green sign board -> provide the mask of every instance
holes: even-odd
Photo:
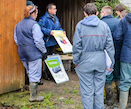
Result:
[[[46,61],[49,67],[51,68],[55,67],[60,66],[60,65],[57,59],[52,59],[54,60],[48,60]]]

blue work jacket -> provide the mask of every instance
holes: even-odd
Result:
[[[131,63],[131,13],[130,13],[122,19],[120,21],[117,28],[114,33],[114,35],[113,35],[115,40],[121,40],[123,44],[122,45],[121,53],[120,60],[122,62]]]
[[[113,34],[117,27],[120,20],[119,20],[115,18],[111,15],[108,15],[101,18],[101,20],[105,22],[105,24],[106,22],[109,27],[111,31],[113,37]],[[117,40],[114,40],[115,52],[115,59],[120,59],[120,55],[121,51],[122,42]]]
[[[48,47],[56,45],[57,43],[54,37],[55,36],[50,35],[51,31],[54,30],[63,30],[61,27],[59,20],[55,14],[55,22],[54,22],[48,12],[46,12],[45,15],[44,15],[40,18],[39,22],[38,22],[41,27],[41,29],[45,36],[44,35],[45,46]]]

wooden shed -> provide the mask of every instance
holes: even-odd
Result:
[[[81,18],[82,20],[84,16],[83,11],[83,7],[86,3],[95,1],[93,0],[43,0],[45,1],[41,0],[32,0],[33,3],[38,6],[39,11],[38,18],[39,20],[39,16],[40,17],[44,14],[46,10],[46,6],[50,3],[54,3],[57,7],[57,17],[59,18],[62,28],[66,31],[67,35],[68,39],[69,37],[70,42],[72,42],[72,40],[74,33],[75,27],[79,20],[80,22]]]
[[[0,94],[11,91],[19,89],[23,87],[25,83],[24,78],[25,80],[25,75],[24,71],[25,71],[21,62],[18,55],[18,50],[13,38],[14,36],[14,28],[17,23],[22,19],[23,19],[23,11],[25,7],[26,3],[26,0],[0,0],[0,16],[1,14],[0,21]]]
[[[23,14],[25,6],[26,6],[26,0],[1,0],[0,5],[0,11],[1,15],[0,20],[0,94],[16,90],[22,88],[25,84],[25,70],[19,58],[18,53],[18,49],[14,41],[14,30],[15,26],[18,22],[24,18]],[[46,10],[46,7],[48,3],[55,3],[57,6],[57,15],[60,21],[62,28],[65,30],[70,41],[72,42],[72,39],[74,32],[75,27],[78,21],[82,19],[84,17],[83,14],[83,6],[88,2],[92,2],[92,0],[32,0],[34,4],[38,6],[39,12],[38,18],[44,14]]]

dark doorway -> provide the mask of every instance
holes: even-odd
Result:
[[[83,11],[83,7],[86,3],[90,1],[91,0],[32,0],[33,3],[38,6],[38,10],[39,10],[37,21],[39,20],[39,17],[43,16],[44,13],[45,15],[46,7],[49,3],[54,3],[57,7],[57,17],[58,17],[61,24],[61,26],[66,32],[67,36],[71,43],[72,43],[72,39],[74,34],[76,23],[77,25],[78,21],[82,20],[84,17]]]
[[[38,20],[39,18],[39,17],[43,16],[44,13],[45,15],[46,10],[46,6],[50,3],[54,3],[57,7],[57,0],[31,0],[34,4],[38,6],[39,13],[38,14]],[[58,10],[59,10],[59,9],[58,8]]]

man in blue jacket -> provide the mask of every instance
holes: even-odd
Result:
[[[106,81],[105,88],[106,96],[105,103],[108,105],[112,105],[113,102],[112,97],[112,81],[115,81],[117,89],[117,95],[118,93],[117,98],[118,100],[119,98],[119,84],[120,80],[119,82],[120,78],[120,55],[121,45],[120,41],[114,41],[115,49],[115,59],[114,72],[109,75],[106,76]],[[115,32],[117,25],[118,27],[119,20],[113,17],[113,11],[111,7],[109,6],[104,6],[101,10],[101,15],[100,13],[101,17],[101,20],[105,22],[109,27],[111,31],[113,37],[114,30]]]
[[[76,66],[75,70],[79,78],[81,95],[83,105],[84,109],[104,109],[104,88],[106,77],[106,68],[107,70],[105,54],[104,50],[106,50],[108,54],[111,59],[112,63],[111,68],[108,68],[108,69],[110,72],[113,67],[114,61],[114,47],[111,32],[107,24],[99,19],[97,16],[97,7],[92,3],[87,3],[84,7],[84,12],[85,18],[78,23],[76,27],[75,33],[73,39],[73,62]]]
[[[44,36],[45,45],[47,49],[47,53],[48,55],[52,55],[54,46],[58,44],[57,43],[53,35],[52,29],[53,30],[63,30],[61,27],[59,20],[56,15],[57,10],[56,8],[56,4],[55,6],[52,2],[51,4],[48,4],[47,8],[47,12],[41,17],[38,23],[40,24],[42,32],[44,33],[45,37]]]
[[[59,20],[56,15],[57,9],[56,10],[56,5],[53,4],[53,3],[49,3],[51,4],[48,4],[47,8],[47,12],[40,18],[39,22],[38,22],[41,27],[41,29],[44,35],[45,35],[44,38],[45,44],[47,51],[47,55],[52,55],[54,50],[54,48],[57,44],[57,43],[53,35],[53,31],[51,30],[63,30],[61,27]],[[48,79],[51,79],[52,78],[50,73],[49,72],[47,68],[46,69],[47,71],[43,73],[48,73],[46,74],[44,75],[47,76]],[[65,31],[63,31],[64,33],[65,35]]]
[[[128,94],[129,90],[131,87],[131,13],[129,13],[129,14],[124,17],[124,18],[120,20],[120,23],[119,23],[117,28],[114,33],[114,39],[119,40],[123,42],[121,51],[120,60],[121,64],[121,68],[120,73],[121,73],[120,84],[119,89],[120,87],[120,105],[119,109],[126,109],[128,98]]]

